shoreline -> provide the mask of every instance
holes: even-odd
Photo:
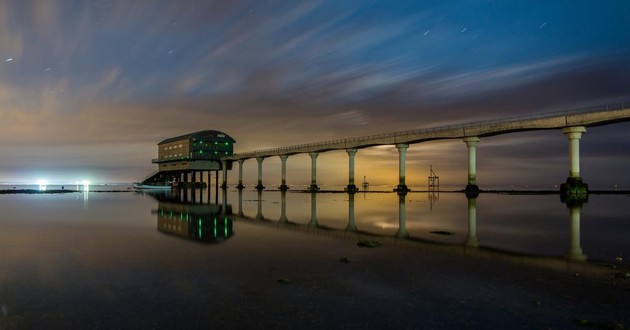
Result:
[[[497,194],[520,195],[559,195],[561,191],[551,190],[481,190],[475,193],[482,194]],[[86,192],[82,190],[60,189],[47,190],[29,189],[2,189],[0,194],[54,194],[73,193]],[[630,194],[630,190],[592,190],[587,194],[602,195],[625,195]],[[421,190],[410,190],[406,193],[468,193],[464,190],[443,190],[439,191]],[[129,189],[127,190],[90,190],[87,192],[96,192],[100,193],[109,192],[115,193],[120,192],[136,192],[140,190],[136,189]],[[358,191],[354,194],[365,193],[397,193],[396,191],[380,190],[368,190],[366,191]],[[314,193],[348,193],[347,191],[339,190],[319,190]],[[312,193],[314,192],[304,189],[298,190],[288,190],[285,192],[296,193]],[[282,192],[278,189],[270,189],[262,191],[266,192]],[[207,188],[198,188],[201,189],[209,189]]]

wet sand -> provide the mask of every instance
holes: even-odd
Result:
[[[623,278],[624,270],[592,265],[585,268],[595,270],[578,273],[573,269],[554,269],[471,253],[464,255],[443,249],[421,248],[403,244],[371,248],[359,247],[354,240],[276,230],[238,221],[235,225],[236,235],[221,243],[206,245],[139,228],[122,233],[114,228],[101,227],[96,234],[89,229],[59,227],[29,228],[27,237],[21,228],[8,228],[0,233],[0,241],[14,249],[0,252],[3,270],[0,274],[0,329],[97,329],[248,328],[279,329],[314,328],[513,329],[622,329],[630,326],[630,279]],[[76,237],[68,243],[68,235]]]

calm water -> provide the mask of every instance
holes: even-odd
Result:
[[[472,199],[461,193],[434,194],[413,192],[401,197],[394,193],[311,193],[243,190],[228,189],[227,193],[201,190],[178,193],[88,192],[60,194],[0,195],[0,258],[2,265],[0,280],[0,324],[10,328],[60,326],[97,319],[105,324],[116,324],[118,319],[134,320],[134,327],[155,327],[167,321],[170,309],[158,302],[167,294],[174,299],[170,304],[193,304],[207,298],[208,289],[224,299],[234,299],[230,288],[247,287],[252,280],[239,277],[234,273],[278,270],[279,277],[286,258],[337,258],[360,239],[379,240],[387,245],[404,247],[406,251],[429,246],[480,251],[504,258],[527,256],[528,260],[582,260],[586,263],[614,263],[616,257],[630,254],[630,195],[591,195],[586,204],[570,207],[561,202],[558,195],[518,195],[484,194]],[[141,318],[126,308],[115,315],[101,315],[93,308],[118,302],[125,306],[132,306],[140,290],[143,294],[143,310],[165,314],[164,319]],[[203,289],[196,287],[195,282],[205,282]],[[266,260],[258,259],[259,253],[266,253]],[[82,302],[89,296],[90,308]],[[192,265],[199,268],[199,273],[190,270]]]

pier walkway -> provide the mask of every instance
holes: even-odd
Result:
[[[256,159],[258,163],[258,182],[257,189],[264,189],[262,182],[262,163],[265,158],[275,156],[280,157],[282,164],[282,182],[279,188],[286,191],[286,161],[290,155],[308,153],[312,160],[311,183],[310,189],[315,191],[319,189],[316,180],[316,162],[318,153],[335,150],[346,150],[349,157],[349,178],[347,191],[358,191],[354,181],[354,158],[358,149],[382,145],[393,145],[399,150],[399,183],[396,190],[400,192],[408,191],[405,181],[405,167],[406,151],[409,145],[436,140],[451,139],[463,139],[468,148],[468,181],[466,187],[467,191],[478,191],[476,180],[476,147],[481,138],[485,137],[517,132],[538,130],[561,129],[569,141],[569,176],[561,191],[571,194],[582,194],[587,192],[587,185],[583,183],[579,173],[579,140],[588,127],[604,125],[626,121],[630,121],[630,102],[621,103],[585,108],[492,120],[445,126],[342,139],[244,152],[236,153],[221,160],[227,163],[236,161],[239,165],[239,188],[243,188],[242,179],[242,170],[243,162],[248,159]],[[225,187],[227,179],[227,171],[223,172],[223,182]]]

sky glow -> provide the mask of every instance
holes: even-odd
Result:
[[[630,1],[390,1],[366,0],[246,1],[54,1],[4,0],[0,2],[0,116],[0,182],[32,182],[43,176],[55,181],[129,182],[139,180],[156,168],[150,161],[157,156],[157,143],[166,138],[205,129],[225,131],[236,140],[236,152],[567,109],[630,100]],[[565,180],[568,173],[566,138],[558,131],[512,134],[482,139],[478,147],[478,184],[483,185],[513,185],[552,186]],[[630,178],[623,175],[630,161],[630,122],[589,129],[582,139],[582,174],[586,182],[608,188],[616,184],[630,188]],[[466,184],[466,146],[461,140],[413,144],[408,151],[407,184],[425,185],[430,163],[445,184]],[[393,147],[361,149],[356,158],[356,178],[366,175],[372,183],[397,184],[397,150]],[[347,184],[347,157],[345,152],[322,153],[318,159],[318,180],[322,184]],[[307,184],[310,179],[310,160],[306,154],[289,157],[287,177],[290,184]],[[265,185],[279,185],[280,160],[268,158],[264,163]],[[245,162],[245,183],[255,183],[255,161]],[[238,174],[234,170],[229,178],[233,183]]]

